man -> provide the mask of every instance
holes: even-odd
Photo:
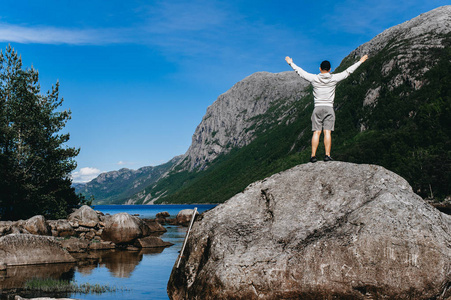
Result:
[[[353,72],[364,62],[367,60],[368,56],[364,55],[360,60],[342,72],[337,74],[330,74],[331,66],[329,61],[323,61],[320,66],[320,74],[315,75],[307,72],[293,63],[293,59],[287,56],[285,59],[288,64],[297,72],[297,74],[311,83],[313,87],[314,103],[315,107],[311,118],[313,135],[311,143],[312,145],[311,162],[313,163],[317,161],[316,152],[322,130],[324,134],[325,156],[324,161],[331,161],[333,160],[330,155],[331,147],[331,133],[334,129],[335,119],[335,115],[333,105],[335,94],[335,90],[337,83],[345,79]]]

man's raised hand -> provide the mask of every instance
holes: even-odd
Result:
[[[292,58],[291,58],[288,56],[287,55],[285,59],[288,64],[291,64],[293,62]]]

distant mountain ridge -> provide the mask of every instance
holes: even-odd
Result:
[[[117,171],[105,172],[89,182],[85,184],[75,184],[74,187],[77,193],[81,193],[88,197],[94,196],[95,204],[126,204],[130,203],[127,199],[143,190],[147,186],[156,182],[170,170],[173,166],[179,162],[182,156],[176,156],[167,163],[157,166],[148,166],[140,168],[137,170],[123,168]]]
[[[451,6],[443,6],[386,30],[350,53],[335,71],[339,73],[366,53],[371,57],[353,74],[337,87],[335,106],[337,121],[333,144],[334,158],[351,162],[379,164],[405,177],[417,192],[424,197],[433,194],[442,197],[449,196],[450,166],[450,108]],[[95,179],[96,189],[105,191],[97,201],[104,203],[154,203],[221,202],[237,193],[250,183],[300,163],[306,163],[309,157],[311,132],[310,117],[313,106],[313,98],[310,85],[293,71],[277,73],[259,72],[248,76],[219,97],[208,109],[193,136],[192,143],[187,152],[171,163],[165,165],[152,180],[146,181],[130,175],[104,175],[110,182]]]

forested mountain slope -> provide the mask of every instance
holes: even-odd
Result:
[[[334,72],[342,71],[365,54],[369,54],[369,59],[337,87],[335,105],[337,122],[333,137],[332,156],[337,160],[382,165],[407,179],[417,193],[423,197],[433,196],[442,199],[450,195],[451,167],[450,125],[451,113],[451,6],[443,6],[385,31],[349,54]],[[302,79],[292,71],[276,74],[262,72],[253,74],[235,85],[212,104],[194,134],[192,145],[184,156],[161,178],[122,201],[132,203],[181,203],[222,202],[243,189],[250,183],[309,160],[310,152],[311,126],[310,117],[313,107],[312,88]],[[320,146],[319,155],[324,155]]]

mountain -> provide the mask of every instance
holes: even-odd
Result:
[[[83,182],[78,182],[76,183],[72,183],[72,187],[76,190],[75,191],[79,192],[81,190],[85,187],[87,183]]]
[[[219,156],[228,153],[233,149],[245,146],[255,139],[259,131],[279,124],[290,111],[293,103],[306,94],[307,82],[299,80],[298,76],[292,72],[286,72],[275,74],[264,72],[258,72],[237,83],[229,90],[220,96],[208,109],[200,124],[196,129],[192,139],[192,143],[188,150],[182,163],[183,168],[192,171],[196,169],[202,170]],[[262,119],[270,108],[274,109],[273,113]]]
[[[91,181],[85,184],[72,184],[76,192],[85,195],[87,198],[94,197],[94,203],[98,205],[101,204],[125,204],[129,202],[128,199],[132,196],[138,193],[144,188],[157,181],[169,171],[171,167],[172,167],[180,161],[181,156],[177,156],[166,163],[155,167],[149,166],[134,170],[123,168],[117,171],[106,172],[101,174]]]
[[[275,74],[264,72],[259,72],[248,77],[236,84],[228,91],[222,95],[210,106],[193,136],[191,146],[185,154],[177,157],[168,164],[165,164],[159,173],[153,176],[151,181],[142,181],[148,172],[161,167],[145,167],[136,171],[127,169],[103,173],[83,187],[76,187],[76,191],[83,194],[87,197],[94,196],[94,204],[147,203],[167,194],[166,190],[149,191],[148,187],[152,186],[170,170],[177,174],[181,171],[186,171],[193,176],[199,171],[207,168],[209,164],[219,156],[229,153],[233,149],[240,148],[248,144],[256,137],[258,132],[263,131],[270,127],[277,126],[285,116],[290,114],[291,105],[306,93],[307,82],[299,80],[298,76],[293,72],[286,72]],[[163,180],[164,184],[173,185],[174,174]],[[260,117],[272,106],[274,110],[273,114],[265,118]]]
[[[443,6],[386,30],[350,53],[341,63],[336,72],[342,71],[367,53],[370,58],[347,79],[337,86],[335,106],[337,120],[333,140],[332,154],[335,159],[358,163],[368,163],[382,165],[407,179],[417,193],[423,197],[432,197],[442,199],[450,195],[451,167],[450,121],[451,117],[451,6]],[[178,162],[169,167],[163,176],[147,185],[141,184],[134,194],[127,192],[127,203],[181,203],[222,202],[241,191],[249,184],[295,165],[308,162],[310,154],[311,125],[310,116],[313,109],[312,87],[294,72],[290,71],[276,74],[261,72],[253,74],[236,84],[212,104],[194,133],[191,146]],[[318,155],[323,154],[320,146]]]

